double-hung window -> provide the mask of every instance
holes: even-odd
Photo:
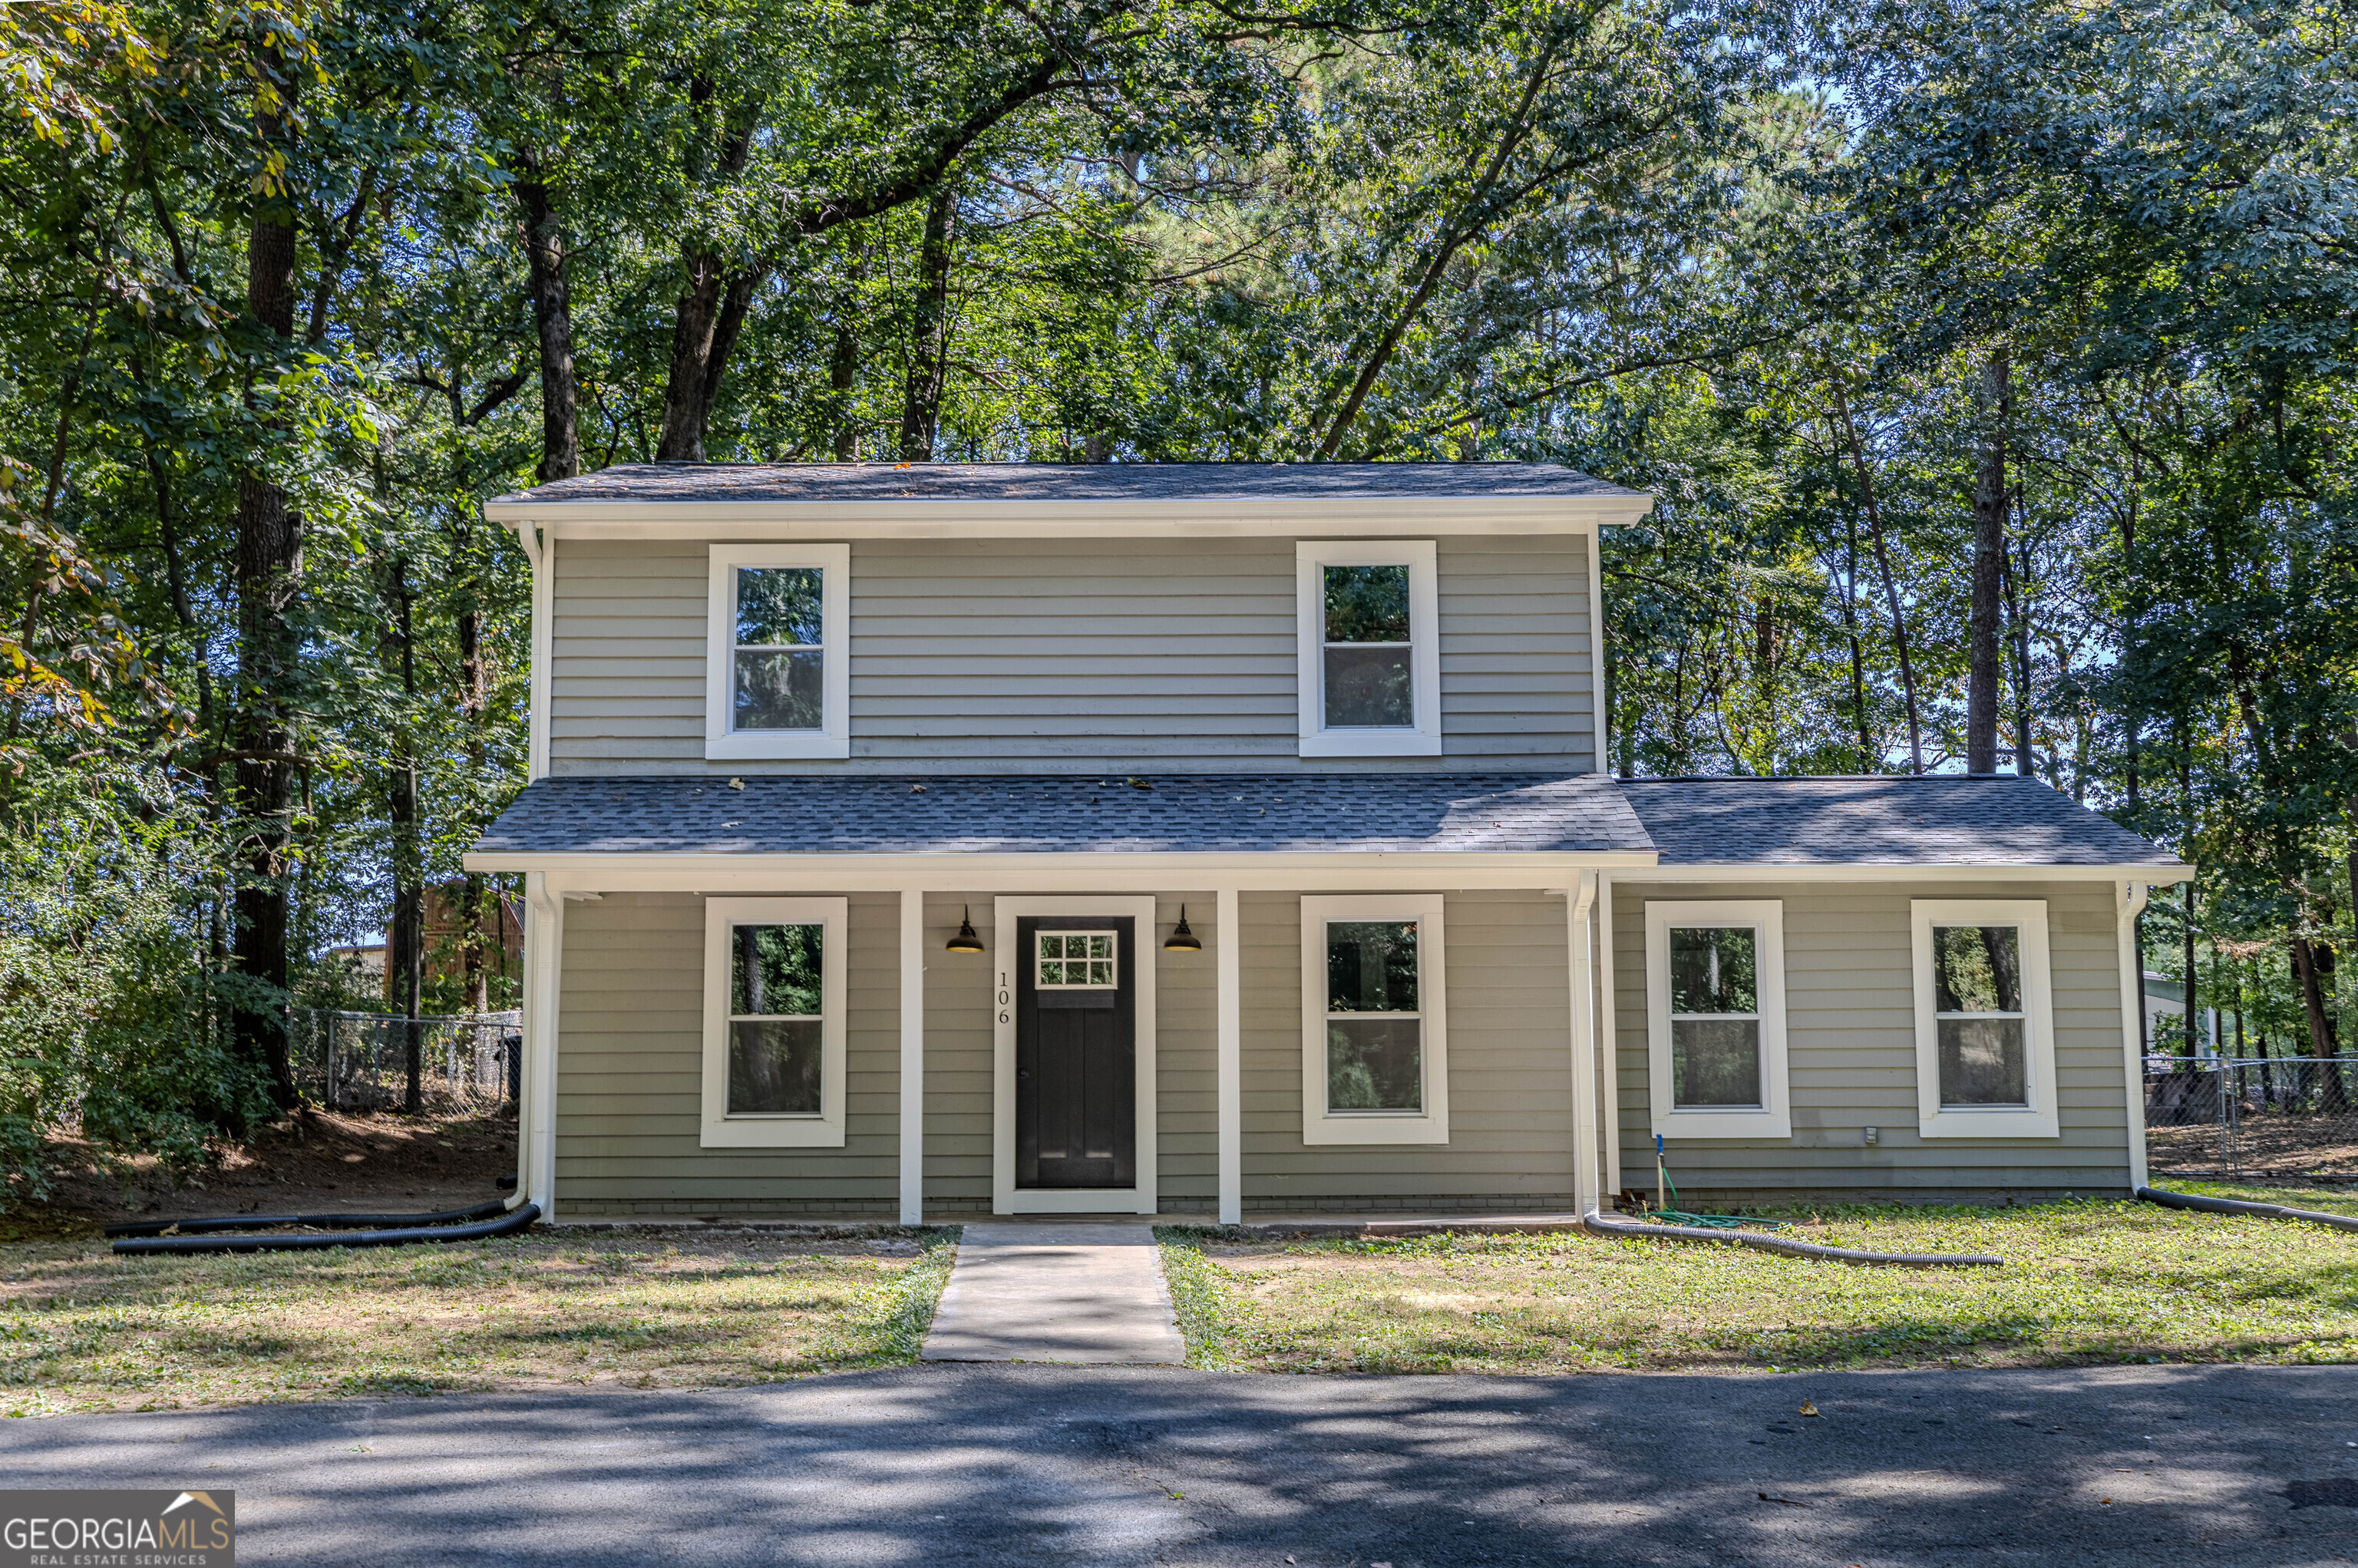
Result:
[[[849,546],[841,545],[715,545],[710,553],[707,697],[707,757],[710,759],[841,758],[849,756]]]
[[[1920,1127],[1924,1137],[2059,1137],[2046,906],[2039,901],[1914,901],[1911,905]]]
[[[1654,1132],[1678,1138],[1783,1138],[1791,1136],[1785,1034],[1781,903],[1776,901],[1655,902],[1645,905],[1650,1093]]]
[[[846,906],[844,898],[707,900],[701,1145],[707,1147],[840,1147],[844,1141]]]
[[[1425,1143],[1448,1141],[1446,1039],[1441,894],[1368,897],[1304,897],[1302,902],[1303,952],[1304,1142],[1315,1144]]]
[[[1297,544],[1297,612],[1300,695],[1300,754],[1306,757],[1438,755],[1442,750],[1435,547],[1432,541],[1304,542]]]

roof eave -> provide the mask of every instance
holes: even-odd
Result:
[[[1038,500],[903,499],[888,501],[708,501],[643,499],[535,502],[526,494],[500,497],[484,503],[485,518],[501,524],[541,526],[564,538],[666,537],[692,532],[698,538],[776,537],[821,533],[850,537],[1087,537],[1110,527],[1215,536],[1292,534],[1328,525],[1353,534],[1462,532],[1558,532],[1639,523],[1651,513],[1654,498],[1640,492],[1609,493],[1492,496],[1348,496],[1130,500]]]
[[[1173,889],[1234,887],[1241,891],[1300,891],[1306,887],[1344,891],[1383,888],[1550,888],[1580,871],[1651,870],[1656,860],[1652,850],[1077,851],[985,851],[740,853],[470,852],[461,860],[468,872],[543,873],[559,889],[730,891],[740,887],[948,890],[975,887],[1052,892],[1072,885],[1127,891],[1146,885]]]
[[[1665,881],[2128,881],[2164,886],[2192,880],[2195,869],[2180,862],[2070,863],[2026,861],[2002,863],[1978,862],[1878,861],[1841,862],[1818,860],[1783,862],[1749,860],[1746,861],[1665,861],[1651,869],[1644,880]]]

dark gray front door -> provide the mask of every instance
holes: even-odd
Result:
[[[1135,1097],[1134,922],[1128,918],[1077,915],[1020,917],[1017,923],[1016,1028],[1016,1186],[1026,1189],[1127,1188],[1135,1186]]]

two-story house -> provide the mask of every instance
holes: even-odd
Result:
[[[1599,530],[1644,517],[1650,498],[1554,466],[1466,465],[632,466],[554,483],[489,504],[534,560],[531,784],[467,858],[471,870],[525,873],[529,898],[522,1192],[560,1217],[1134,1213],[1585,1211],[1625,1184],[1650,1186],[1656,1135],[1688,1194],[1725,1200],[2118,1192],[2144,1178],[2131,920],[2149,886],[2189,874],[2170,856],[2035,782],[2011,777],[1613,780],[1599,692]]]

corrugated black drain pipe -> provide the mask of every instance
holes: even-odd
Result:
[[[1920,1267],[2002,1266],[2003,1259],[1989,1254],[1888,1253],[1826,1246],[1762,1232],[1652,1223],[1609,1217],[1594,1208],[1584,1215],[1583,1227],[1592,1234],[1615,1238],[1647,1238],[1745,1247],[1794,1257],[1828,1260],[1862,1266]]]
[[[141,1221],[107,1227],[114,1253],[127,1255],[239,1253],[387,1246],[485,1239],[522,1233],[540,1217],[540,1206],[529,1201],[509,1210],[508,1200],[496,1199],[464,1209],[416,1215],[354,1214],[210,1217],[175,1220]],[[289,1226],[309,1227],[325,1234],[240,1234]]]
[[[2201,1196],[2141,1186],[2135,1189],[2135,1195],[2142,1200],[2170,1208],[2288,1219],[2314,1223],[2346,1231],[2358,1232],[2358,1216],[2296,1208],[2272,1204]]]

